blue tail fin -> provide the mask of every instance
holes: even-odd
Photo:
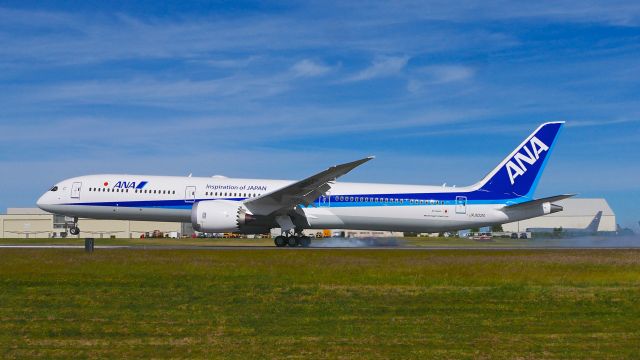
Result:
[[[541,125],[492,171],[482,180],[473,187],[479,191],[488,192],[497,199],[523,197],[532,198],[535,189],[564,122],[550,122]]]

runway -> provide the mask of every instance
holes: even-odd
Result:
[[[484,247],[446,246],[384,246],[358,247],[317,247],[301,248],[303,247],[292,248],[286,247],[280,248],[273,246],[203,246],[185,245],[181,246],[167,245],[98,245],[93,248],[96,250],[114,250],[118,249],[125,250],[195,250],[250,251],[261,250],[284,251],[311,251],[334,250],[384,250],[407,251],[461,250],[492,251],[541,250],[640,250],[640,246],[628,246],[620,247],[604,246],[600,247],[594,246],[586,246],[582,247],[576,246],[515,246],[511,247],[505,246],[494,247],[488,246]],[[84,249],[84,245],[17,245],[0,245],[0,249]]]

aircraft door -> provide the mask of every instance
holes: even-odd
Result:
[[[71,198],[78,199],[80,198],[80,193],[82,185],[82,183],[80,182],[75,182],[72,184],[71,191]]]
[[[459,214],[465,214],[466,212],[467,197],[463,196],[457,196],[456,199],[456,213]]]
[[[185,190],[185,201],[188,202],[192,203],[195,202],[196,196],[196,187],[194,186],[187,186]]]
[[[330,207],[331,201],[331,199],[330,192],[325,193],[327,194],[321,196],[318,198],[319,202],[319,207]]]

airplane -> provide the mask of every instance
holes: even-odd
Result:
[[[603,211],[598,211],[592,220],[586,228],[560,228],[562,234],[572,236],[576,236],[593,235],[597,234]],[[556,229],[554,228],[527,228],[525,231],[535,233],[554,233]]]
[[[279,247],[309,246],[311,239],[303,234],[304,229],[346,228],[352,229],[414,232],[441,232],[488,226],[531,218],[561,211],[562,207],[552,203],[575,195],[567,194],[535,199],[533,195],[564,122],[549,122],[541,125],[496,167],[476,184],[460,187],[336,182],[337,179],[374,158],[370,157],[334,166],[299,181],[227,178],[222,176],[206,177],[185,177],[107,174],[83,176],[66,179],[54,185],[36,201],[39,208],[74,220],[69,222],[71,235],[79,235],[78,218],[141,220],[177,222],[190,222],[196,231],[207,233],[234,232],[248,234],[268,233],[272,228],[281,228],[283,234],[274,238],[275,245]]]

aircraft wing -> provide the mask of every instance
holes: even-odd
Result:
[[[286,212],[292,209],[299,204],[308,205],[312,203],[319,197],[325,194],[331,187],[331,182],[344,175],[373,158],[374,157],[370,156],[362,159],[347,163],[330,167],[328,169],[282,188],[253,199],[248,200],[243,204],[255,215],[268,215],[280,212]]]

